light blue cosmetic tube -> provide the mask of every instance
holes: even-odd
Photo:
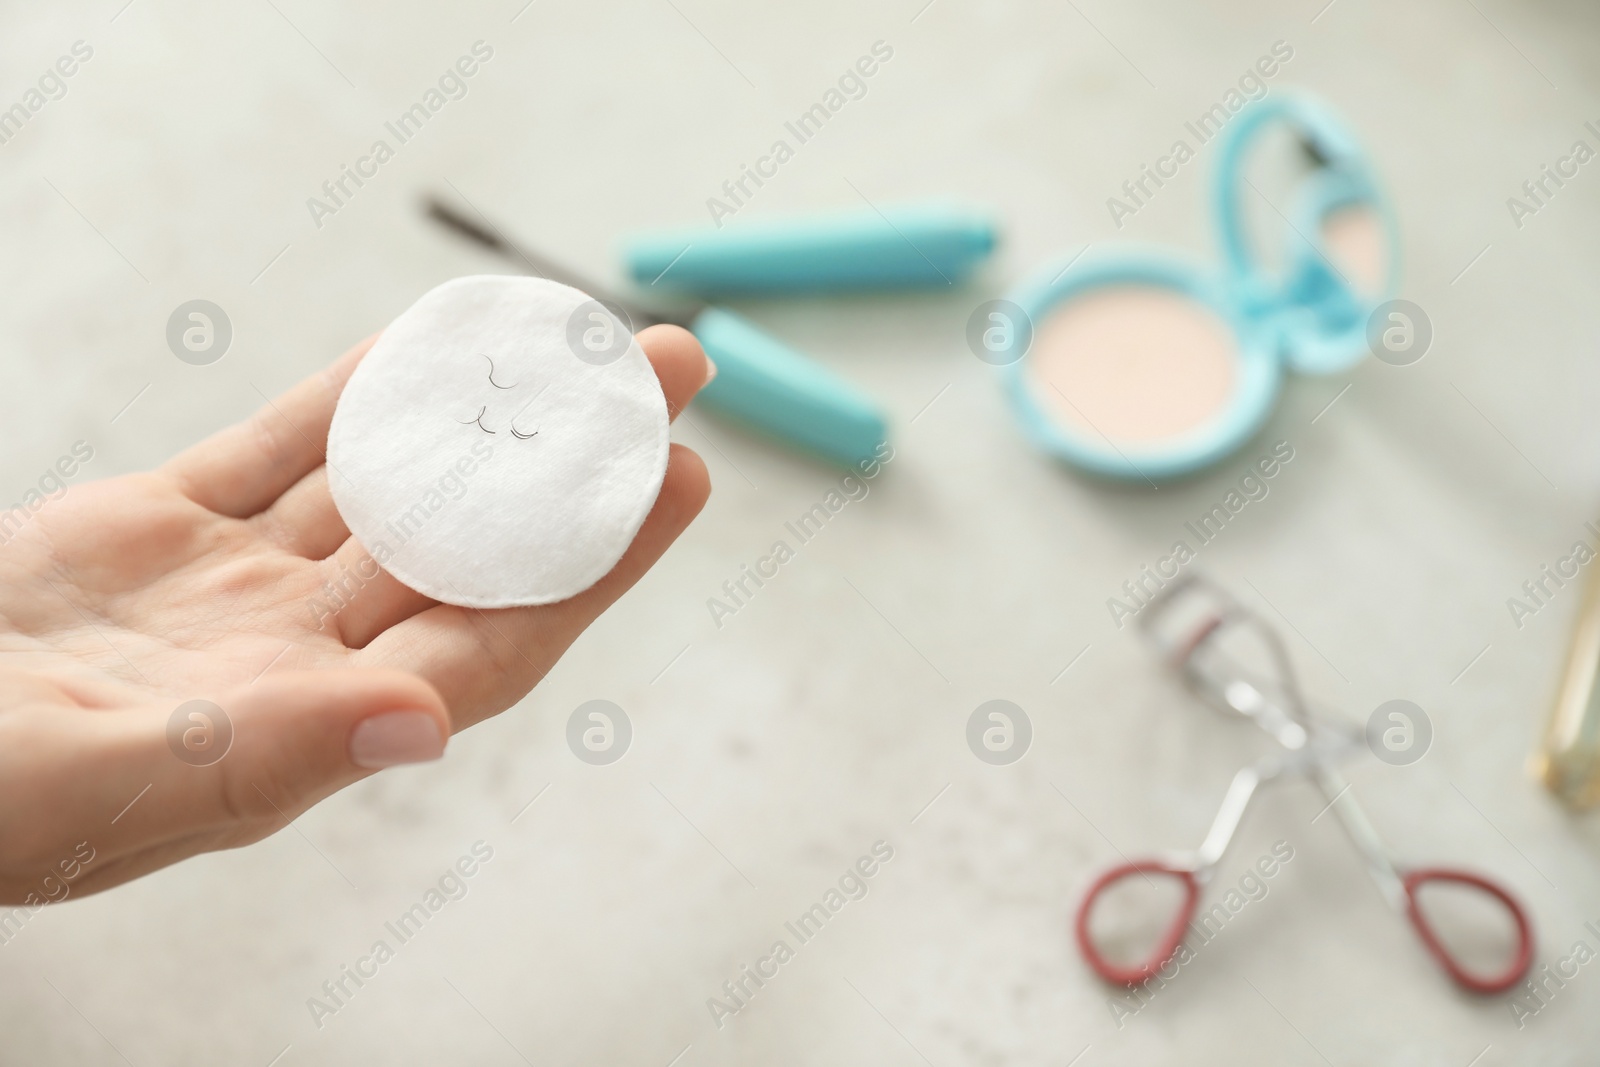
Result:
[[[708,294],[754,294],[777,295],[903,288],[944,288],[961,284],[997,245],[997,229],[991,216],[977,209],[945,202],[858,210],[841,214],[742,223],[637,236],[625,244],[624,257],[630,276],[644,288]]]
[[[706,308],[696,316],[690,327],[718,369],[717,377],[698,394],[696,401],[747,424],[768,435],[841,465],[852,467],[873,456],[887,436],[886,420],[878,408],[859,390],[824,367],[771,338],[745,319],[719,308]]]

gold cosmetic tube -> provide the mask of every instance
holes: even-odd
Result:
[[[1585,581],[1581,605],[1554,707],[1540,747],[1533,760],[1534,772],[1559,799],[1572,808],[1587,808],[1600,804],[1600,568],[1596,568]]]

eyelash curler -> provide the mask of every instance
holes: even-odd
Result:
[[[1406,917],[1429,954],[1459,987],[1477,994],[1503,993],[1523,977],[1533,960],[1533,930],[1523,907],[1508,890],[1478,874],[1450,867],[1400,867],[1394,862],[1332,761],[1359,745],[1361,735],[1345,725],[1312,713],[1305,703],[1284,644],[1275,629],[1206,580],[1191,574],[1168,584],[1140,614],[1140,628],[1195,693],[1218,710],[1248,717],[1280,744],[1282,751],[1241,769],[1232,780],[1206,837],[1196,850],[1119,865],[1099,875],[1084,894],[1075,921],[1076,940],[1090,967],[1106,981],[1134,987],[1151,979],[1178,954],[1199,905],[1203,888],[1213,874],[1260,785],[1290,773],[1305,775],[1319,788],[1388,903]],[[1176,879],[1183,891],[1182,902],[1151,953],[1142,961],[1123,965],[1106,957],[1090,929],[1093,910],[1111,888],[1132,877]],[[1451,951],[1428,920],[1417,899],[1424,887],[1446,885],[1475,893],[1510,917],[1516,935],[1511,957],[1501,970],[1485,974],[1469,969]],[[1247,669],[1225,651],[1225,641],[1242,636],[1255,638],[1265,653],[1266,674]]]

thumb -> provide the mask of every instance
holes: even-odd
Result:
[[[379,768],[440,759],[451,731],[450,717],[438,692],[420,677],[399,670],[351,669],[276,672],[229,694],[223,703],[233,734],[231,746],[216,766],[229,810],[238,816],[277,814],[290,817]]]
[[[0,899],[12,899],[40,886],[52,900],[65,883],[53,874],[71,864],[72,892],[93,892],[202,851],[240,845],[266,837],[324,798],[382,767],[440,758],[450,732],[450,718],[435,688],[404,670],[350,669],[273,672],[252,684],[172,706],[153,704],[125,715],[105,713],[53,714],[19,722],[30,731],[19,745],[0,745],[0,800],[15,796],[18,804],[0,803],[0,837],[8,846],[0,857]]]

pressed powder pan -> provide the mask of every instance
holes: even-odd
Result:
[[[1220,461],[1250,439],[1269,415],[1286,371],[1324,375],[1348,368],[1367,351],[1366,322],[1372,311],[1393,292],[1397,262],[1394,226],[1364,153],[1325,107],[1303,96],[1273,96],[1236,114],[1219,143],[1213,193],[1224,263],[1219,273],[1149,249],[1098,250],[1065,270],[1053,268],[1009,298],[1028,318],[1024,353],[1005,368],[1007,394],[1029,437],[1049,453],[1098,475],[1140,481],[1177,477]],[[1242,212],[1246,197],[1258,197],[1243,168],[1263,132],[1283,126],[1296,135],[1313,164],[1282,213],[1283,245],[1270,267],[1249,240]]]
[[[1028,386],[1057,421],[1067,423],[1080,433],[1132,445],[1154,444],[1197,427],[1224,405],[1235,387],[1235,341],[1230,325],[1201,304],[1177,293],[1145,285],[1108,285],[1058,306],[1037,330],[1027,368]]]

